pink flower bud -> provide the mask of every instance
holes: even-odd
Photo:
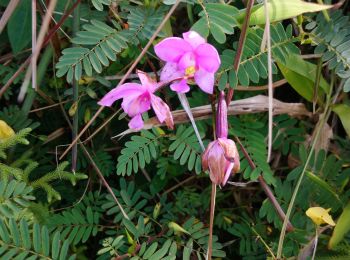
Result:
[[[225,138],[218,138],[218,139],[210,143],[206,149],[202,157],[202,166],[204,170],[209,170],[210,180],[215,184],[224,186],[232,173],[237,173],[240,169],[240,165],[239,154],[236,147],[235,142],[229,139]]]

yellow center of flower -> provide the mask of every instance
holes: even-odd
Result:
[[[195,72],[196,70],[194,66],[190,66],[186,68],[185,73],[186,76],[192,76]]]

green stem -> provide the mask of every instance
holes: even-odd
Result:
[[[313,155],[314,149],[322,129],[323,129],[324,124],[328,119],[331,112],[330,106],[331,104],[331,95],[334,84],[334,80],[335,76],[333,72],[332,79],[329,93],[327,95],[327,101],[324,112],[322,115],[316,130],[315,138],[313,140],[311,147],[311,149],[304,166],[292,195],[285,218],[280,235],[277,252],[277,259],[281,259],[283,246],[284,241],[286,232],[287,225],[291,215],[295,202],[300,187],[308,166]],[[333,99],[334,103],[337,97],[337,93]]]
[[[318,239],[319,233],[318,226],[316,226],[316,229],[314,241],[314,248],[313,252],[312,259],[313,260],[315,259],[315,255],[317,250]]]

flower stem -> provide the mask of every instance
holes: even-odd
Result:
[[[316,229],[314,241],[314,247],[313,251],[312,260],[316,259],[315,258],[315,256],[317,249],[318,239],[319,233],[318,226],[316,226]]]
[[[212,183],[211,196],[210,214],[209,231],[208,247],[207,260],[211,260],[212,256],[212,249],[213,231],[214,217],[215,209],[216,191],[216,184]]]
[[[269,187],[266,183],[263,177],[264,176],[259,175],[258,180],[266,195],[274,207],[282,221],[285,221],[286,216],[283,210]],[[241,149],[249,164],[253,171],[256,167],[245,148],[243,146],[238,137],[235,137],[236,142],[240,145]],[[293,231],[294,229],[293,225],[291,224],[289,220],[288,220],[286,229],[289,232]]]

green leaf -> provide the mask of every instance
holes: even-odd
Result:
[[[296,91],[303,97],[311,103],[313,99],[317,68],[317,65],[311,63],[304,60],[298,55],[288,55],[285,64],[283,64],[280,62],[277,63],[283,75],[288,82],[294,89]],[[318,101],[321,102],[320,98],[322,93],[327,93],[329,90],[329,84],[325,81],[323,77],[321,77],[320,82],[319,97]]]
[[[339,105],[335,105],[332,110],[338,115],[348,136],[350,137],[350,116],[349,118],[350,112],[350,106],[345,104],[337,104]]]
[[[332,7],[332,5],[322,5],[314,3],[311,3],[299,0],[269,0],[268,3],[268,8],[270,23],[287,19],[298,16],[304,13],[315,12],[328,9]],[[255,6],[254,5],[251,15],[250,21],[250,25],[258,25],[265,24],[266,21],[264,4],[259,4]],[[236,19],[242,24],[245,14],[245,9],[240,12],[240,14]]]
[[[31,40],[31,0],[21,0],[18,5],[16,9],[10,18],[8,22],[7,31],[12,50],[16,54],[22,50],[28,45]]]
[[[226,40],[226,34],[233,34],[234,30],[233,28],[237,26],[237,22],[234,17],[238,13],[238,9],[230,5],[218,3],[210,3],[202,5],[203,10],[199,14],[202,18],[197,21],[192,27],[191,29],[197,32],[206,38],[209,34],[209,30],[213,36],[215,40],[219,43],[224,43]]]
[[[330,240],[328,244],[328,248],[331,249],[332,249],[342,241],[345,235],[349,232],[350,228],[349,222],[350,216],[350,203],[348,203],[346,207],[344,209],[337,222],[333,232]]]

